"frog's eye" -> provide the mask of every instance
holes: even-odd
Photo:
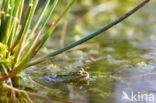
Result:
[[[76,74],[82,74],[82,72],[80,71]]]
[[[80,70],[78,73],[81,74]]]

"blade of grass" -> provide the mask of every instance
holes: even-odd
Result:
[[[92,33],[85,37],[81,39],[76,42],[75,42],[70,45],[56,51],[50,53],[44,57],[42,57],[38,59],[32,61],[26,66],[28,67],[39,63],[51,58],[52,57],[57,55],[70,49],[87,41],[102,33],[107,30],[119,23],[124,20],[128,17],[133,14],[137,11],[147,3],[151,0],[145,0],[142,2],[133,9],[131,10],[123,16],[119,18],[113,22],[101,28],[95,32]]]
[[[0,35],[1,39],[0,37],[0,42],[4,42],[5,42],[4,38],[5,40],[7,38],[8,26],[10,22],[11,14],[9,14],[10,8],[11,10],[10,4],[10,0],[6,0],[5,2],[4,0],[4,6],[3,11],[4,9],[4,14],[1,19],[1,24],[0,31]],[[2,41],[2,40],[3,40],[3,41]]]
[[[0,6],[0,10],[2,11],[3,10],[5,1],[3,0]]]
[[[10,15],[10,19],[9,17],[10,21],[7,27],[7,32],[6,33],[5,44],[7,45],[10,37],[11,35],[11,30],[14,19],[13,15],[15,4],[15,0],[10,0],[9,6],[10,10],[9,8],[9,13],[8,14]]]

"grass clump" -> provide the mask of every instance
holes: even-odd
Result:
[[[25,0],[3,0],[0,13],[0,64],[1,74],[0,79],[1,81],[7,79],[5,78],[10,78],[9,75],[10,73],[10,76],[15,75],[19,73],[23,70],[28,67],[28,65],[31,61],[36,55],[43,46],[49,37],[53,32],[55,28],[60,21],[63,17],[69,10],[71,7],[76,1],[77,0],[70,0],[69,3],[57,20],[51,24],[50,28],[48,28],[43,34],[43,29],[45,28],[46,24],[52,15],[59,2],[59,0],[54,0],[52,5],[51,5],[49,10],[48,6],[50,5],[50,0],[45,0],[43,7],[37,18],[34,25],[33,22],[33,18],[39,2],[39,0],[29,0],[28,5],[25,5]],[[4,78],[3,75],[8,75],[8,77],[4,76]]]

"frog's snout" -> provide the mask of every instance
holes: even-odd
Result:
[[[89,73],[87,72],[83,72],[83,76],[86,78],[89,78]]]

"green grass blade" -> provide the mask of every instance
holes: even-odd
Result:
[[[1,42],[5,43],[7,41],[5,41],[7,38],[8,27],[10,24],[9,25],[10,22],[11,14],[9,14],[9,12],[11,9],[10,4],[10,0],[5,0],[4,3],[4,9],[3,7],[4,14],[1,19],[1,23],[0,32],[0,38],[1,36],[0,41]],[[5,40],[4,41],[4,39],[5,39]],[[2,42],[2,40],[3,40],[3,41]]]

